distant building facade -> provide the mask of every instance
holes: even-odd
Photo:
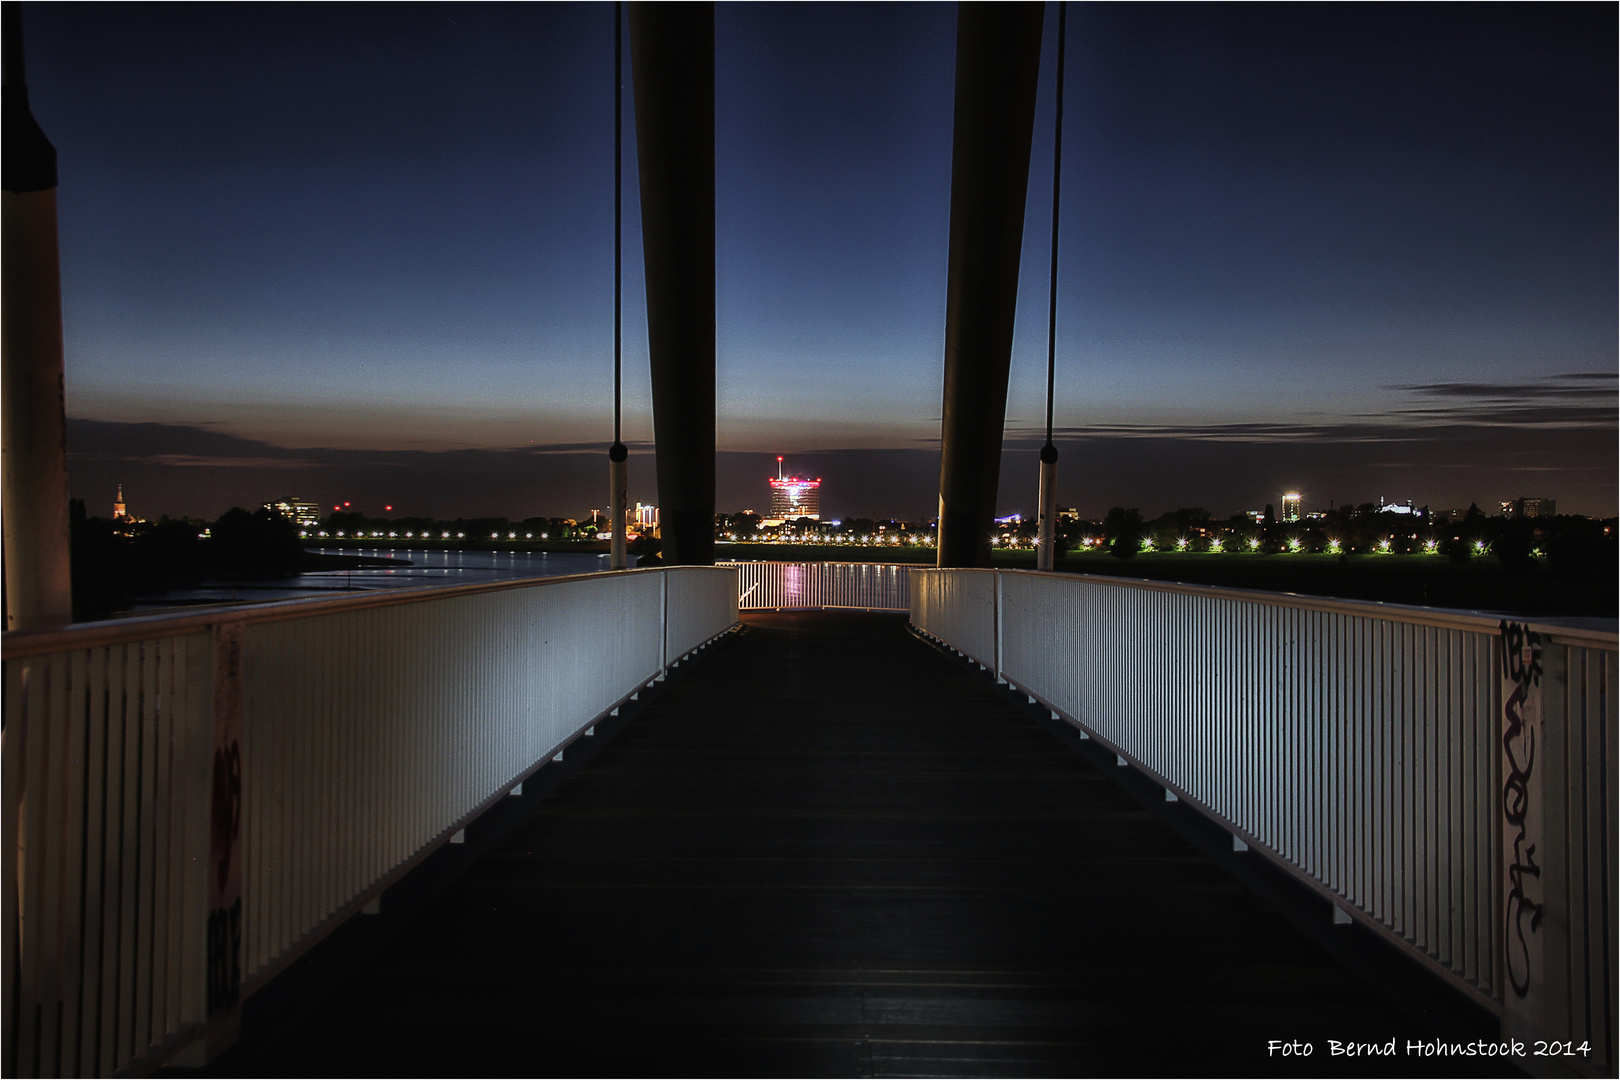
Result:
[[[1377,512],[1405,515],[1417,515],[1421,512],[1410,500],[1405,504],[1387,503],[1380,496],[1380,504]]]
[[[767,526],[778,525],[801,518],[821,519],[819,500],[821,479],[785,475],[783,471],[783,458],[778,456],[779,477],[770,479],[770,514],[762,523]]]
[[[320,519],[320,508],[317,504],[295,498],[289,498],[263,504],[263,509],[281,514],[300,527],[307,528],[318,526]]]
[[[145,524],[145,519],[136,516],[129,512],[120,483],[115,498],[112,519],[115,525],[114,531],[118,534],[127,536],[133,535],[132,526]]]
[[[1504,516],[1532,518],[1554,516],[1556,512],[1556,504],[1554,499],[1525,496],[1500,503],[1501,511]]]
[[[1298,522],[1301,517],[1301,501],[1302,497],[1299,492],[1289,492],[1282,495],[1282,508],[1281,519],[1286,522]]]

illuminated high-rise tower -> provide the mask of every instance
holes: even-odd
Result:
[[[1282,510],[1281,519],[1286,522],[1298,522],[1301,517],[1301,494],[1297,492],[1289,492],[1282,495]]]
[[[117,489],[114,506],[113,517],[114,521],[122,521],[127,515],[127,509],[120,483]]]
[[[777,524],[802,518],[819,519],[819,490],[821,479],[785,475],[783,471],[783,457],[778,455],[779,476],[768,480],[771,488],[770,515],[763,524]]]

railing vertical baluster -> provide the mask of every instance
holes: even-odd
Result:
[[[63,939],[60,960],[63,998],[62,1025],[57,1070],[64,1075],[80,1072],[78,1054],[81,1038],[82,1006],[85,989],[83,978],[85,819],[88,700],[88,658],[84,650],[76,650],[65,658],[65,694],[59,719],[66,744],[62,778],[64,805],[62,844],[63,878],[61,889]]]
[[[103,822],[101,830],[102,888],[100,980],[101,998],[98,1008],[98,1058],[94,1072],[106,1076],[118,1068],[119,1016],[119,987],[122,980],[120,930],[120,917],[123,885],[121,873],[124,754],[124,644],[108,646],[103,660],[106,677],[104,713],[104,767]],[[18,1075],[28,1075],[30,1070],[20,1069]]]
[[[51,658],[38,658],[21,666],[21,678],[7,688],[20,698],[6,731],[8,761],[15,759],[15,775],[22,778],[7,791],[8,799],[16,799],[13,823],[20,846],[16,860],[9,860],[17,875],[8,894],[17,896],[15,915],[18,927],[15,961],[20,969],[15,988],[16,1002],[5,1011],[17,1014],[16,1038],[7,1047],[15,1057],[17,1075],[34,1075],[42,1071],[38,1051],[44,1020],[42,1001],[42,965],[39,912],[43,900],[41,858],[48,833],[44,828],[44,781],[46,774],[48,717],[44,715],[46,668]]]
[[[153,879],[156,745],[153,700],[153,644],[145,644],[138,650],[140,671],[135,709],[139,759],[133,779],[138,791],[134,866],[137,882],[133,899],[133,1004],[130,1054],[137,1057],[144,1047],[151,1044],[151,990],[153,959],[150,931],[153,919],[154,885]]]
[[[140,842],[140,820],[142,745],[140,662],[143,645],[126,648],[124,656],[123,766],[120,865],[120,930],[118,1039],[117,1060],[120,1068],[136,1057],[135,1028],[139,1001],[138,986],[140,975],[138,968],[140,928],[136,922],[141,889]]]
[[[0,953],[7,978],[22,969],[20,933],[8,931],[11,927],[20,929],[20,862],[25,854],[23,792],[27,771],[22,767],[27,728],[24,694],[30,663],[5,659],[4,678],[0,680],[0,694],[4,703],[4,724],[0,728],[0,829],[8,840],[14,839],[15,851],[0,860],[0,907],[7,932],[0,936]],[[11,983],[12,1002],[0,1010],[0,1071],[18,1075],[18,1046],[29,1025],[20,1001],[22,985]]]
[[[154,810],[153,879],[153,910],[151,920],[152,986],[151,990],[149,1044],[161,1043],[170,1031],[170,992],[169,977],[173,962],[168,935],[171,913],[175,903],[171,821],[175,740],[171,642],[161,641],[147,647],[155,668],[152,688],[155,759],[153,777]]]
[[[103,908],[104,903],[105,831],[108,792],[107,769],[108,706],[106,684],[109,651],[104,648],[85,649],[86,681],[83,721],[85,727],[83,777],[85,782],[81,962],[81,1027],[74,1071],[84,1076],[99,1071],[102,1020]]]
[[[64,880],[70,859],[68,825],[68,726],[68,657],[58,657],[49,662],[42,679],[44,728],[41,748],[44,759],[37,803],[29,807],[31,815],[37,807],[41,822],[43,843],[31,861],[40,881],[39,903],[31,915],[39,927],[39,1001],[41,1012],[38,1067],[46,1073],[60,1073],[65,999],[69,974],[63,970],[62,952],[68,932]]]

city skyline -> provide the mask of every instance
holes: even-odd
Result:
[[[1149,519],[1195,508],[1207,512],[1213,521],[1264,517],[1262,506],[1272,510],[1277,523],[1304,523],[1329,512],[1372,506],[1404,514],[1427,510],[1433,519],[1464,515],[1471,507],[1488,517],[1498,515],[1536,517],[1558,513],[1556,499],[1543,494],[1521,493],[1509,499],[1486,501],[1471,499],[1460,505],[1435,504],[1416,499],[1376,497],[1315,500],[1312,492],[1295,489],[1270,493],[1253,506],[1228,510],[1210,499],[1147,509],[1145,516]],[[576,520],[606,512],[601,505],[586,505],[558,513],[527,512],[510,508],[504,513],[452,515],[432,514],[405,504],[396,505],[363,492],[344,492],[357,497],[332,503],[308,499],[299,491],[280,491],[263,499],[237,499],[232,505],[249,509],[257,505],[275,507],[292,516],[324,517],[329,513],[357,514],[373,520],[428,518],[439,520],[482,517],[517,521],[540,518],[571,518]],[[863,518],[924,523],[934,521],[934,515],[892,513],[879,509],[839,513],[821,513],[822,479],[784,475],[766,479],[761,498],[718,508],[718,516],[753,513],[767,524],[797,519],[776,514],[776,504],[787,499],[781,488],[806,484],[813,488],[814,511],[801,515],[835,525],[846,519]],[[634,502],[630,515],[640,525],[656,524],[657,504]],[[1103,510],[1061,506],[1062,514],[1100,522],[1106,515]],[[113,521],[125,517],[124,484],[116,482]],[[1007,517],[1035,519],[1030,510],[1013,510]],[[1141,510],[1140,501],[1126,500],[1119,505]],[[85,512],[98,517],[99,505],[90,503]],[[178,516],[206,519],[218,515],[194,514]],[[129,520],[145,521],[130,511]],[[778,455],[779,470],[786,468]]]
[[[76,498],[118,481],[149,492],[151,513],[207,515],[295,490],[326,503],[365,489],[437,517],[572,510],[604,502],[611,423],[611,17],[607,5],[258,8],[25,7],[32,107],[59,152],[70,465]],[[1056,412],[1061,502],[1100,513],[1110,505],[1252,507],[1289,488],[1450,506],[1543,494],[1571,512],[1611,516],[1616,506],[1613,9],[1154,8],[1075,5],[1070,11]],[[716,10],[719,506],[746,507],[756,458],[786,451],[828,482],[828,514],[927,516],[936,502],[954,29],[950,6],[735,5]],[[1048,11],[1000,497],[1003,513],[1032,508],[1042,407],[1055,15]],[[632,445],[631,501],[654,502],[635,167],[626,168],[626,441]],[[626,162],[634,162],[634,123],[626,108]]]

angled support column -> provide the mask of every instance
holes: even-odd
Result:
[[[712,3],[633,3],[629,16],[633,68],[662,553],[665,564],[712,565],[714,561],[715,456],[715,345],[714,20]]]
[[[70,558],[69,489],[66,461],[63,347],[56,197],[56,152],[31,114],[24,75],[19,4],[4,4],[4,86],[0,96],[3,118],[0,235],[0,402],[0,468],[3,472],[3,517],[6,630],[36,629],[68,624],[72,617]]]
[[[1000,464],[1039,61],[1043,9],[1039,3],[963,4],[959,6],[943,400],[938,565],[942,567],[988,566]]]

